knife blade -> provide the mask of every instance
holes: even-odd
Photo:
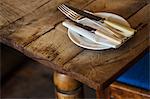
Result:
[[[92,20],[99,21],[102,23],[104,23],[110,26],[115,29],[119,30],[123,32],[122,35],[127,36],[125,37],[129,37],[133,35],[136,31],[136,30],[124,25],[114,22],[113,22],[109,20],[107,20],[104,18],[97,16],[94,15],[81,10],[73,7],[69,5],[66,5],[66,6],[74,11],[79,14]]]

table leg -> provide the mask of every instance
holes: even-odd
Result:
[[[97,99],[111,99],[111,94],[109,86],[108,88],[106,88],[102,90],[99,89],[101,88],[97,88],[96,93],[96,95]]]
[[[78,81],[74,79],[73,79],[70,77],[64,74],[56,72],[54,72],[54,76],[53,79],[55,87],[55,91],[56,97],[58,99],[70,99],[83,98],[83,91],[82,84]]]

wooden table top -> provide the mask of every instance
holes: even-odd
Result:
[[[1,42],[10,46],[20,51],[26,55],[37,61],[38,61],[55,70],[66,74],[78,80],[94,89],[101,88],[103,89],[113,82],[118,76],[126,70],[129,66],[128,64],[147,48],[149,45],[149,35],[148,22],[150,22],[149,18],[150,18],[149,13],[150,5],[147,1],[149,0],[0,0],[0,40]],[[102,11],[111,12],[123,16],[130,23],[133,28],[138,29],[138,31],[135,36],[118,49],[113,49],[100,51],[96,51],[84,49],[75,45],[75,44],[71,42],[67,35],[67,29],[62,25],[62,21],[64,21],[66,17],[56,8],[62,3],[66,3],[79,8],[88,10],[94,12],[98,12]]]

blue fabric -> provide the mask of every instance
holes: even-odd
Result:
[[[137,87],[142,88],[146,90],[150,90],[150,66],[149,62],[150,52],[148,52],[144,55],[145,56],[141,58],[138,62],[133,65],[135,66],[133,66],[126,72],[117,79],[117,81],[127,84]]]

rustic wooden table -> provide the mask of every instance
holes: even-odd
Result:
[[[148,19],[150,18],[149,13],[150,5],[147,0],[0,0],[0,41],[5,44],[10,46],[20,51],[26,55],[39,62],[44,64],[49,67],[53,69],[58,72],[54,76],[55,84],[57,87],[57,89],[61,89],[62,85],[60,87],[61,81],[65,82],[66,86],[59,92],[61,93],[64,89],[64,93],[72,90],[68,88],[77,88],[80,84],[77,82],[79,81],[87,85],[96,90],[98,98],[103,97],[109,97],[108,92],[109,92],[108,88],[111,83],[128,68],[130,67],[129,63],[134,59],[141,53],[149,46],[149,30],[148,28],[150,20]],[[62,21],[64,21],[66,17],[59,11],[57,10],[57,6],[63,3],[66,3],[71,5],[82,9],[86,9],[93,12],[98,12],[102,11],[111,12],[123,16],[130,23],[132,27],[138,30],[134,37],[118,49],[112,49],[108,50],[98,51],[87,50],[77,46],[68,38],[67,33],[67,29],[62,26]],[[59,98],[60,93],[57,97]],[[66,97],[62,95],[61,97]]]

